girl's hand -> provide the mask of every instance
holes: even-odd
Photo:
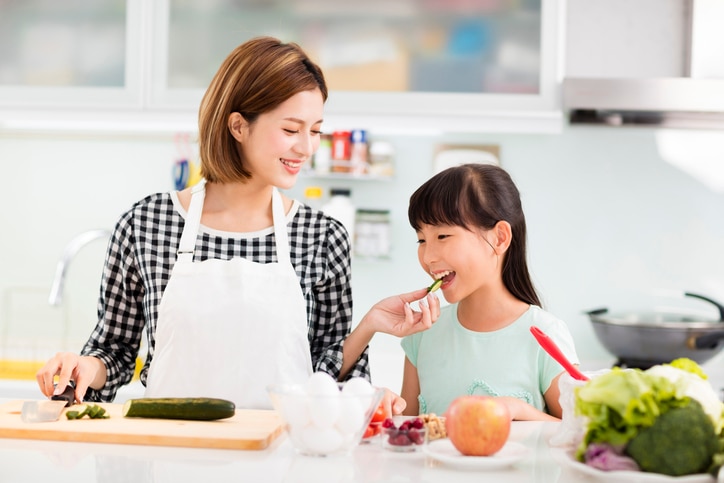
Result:
[[[380,404],[383,409],[384,413],[387,417],[391,417],[393,415],[399,415],[403,412],[407,405],[406,401],[401,397],[387,388],[383,388],[385,389],[385,393]]]
[[[527,403],[517,398],[508,396],[500,396],[496,398],[505,403],[511,415],[511,420],[528,421],[561,421],[557,418],[539,410]]]
[[[424,289],[386,298],[374,305],[363,318],[361,322],[365,324],[375,332],[381,332],[400,337],[410,335],[430,328],[440,315],[440,302],[436,295],[429,293],[425,287]],[[416,311],[411,308],[410,303],[419,300],[420,311]]]
[[[62,352],[57,354],[46,363],[36,374],[36,378],[41,391],[45,396],[49,397],[62,393],[72,379],[75,383],[75,400],[80,403],[88,388],[100,375],[105,383],[105,365],[96,357],[83,356],[70,352]],[[59,376],[57,386],[54,383],[55,375]],[[100,370],[104,374],[99,374]]]

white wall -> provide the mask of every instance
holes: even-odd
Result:
[[[583,360],[591,367],[612,360],[596,340],[584,310],[605,306],[616,309],[647,308],[655,304],[685,307],[714,315],[716,311],[703,302],[650,295],[653,288],[700,292],[724,301],[724,221],[724,195],[710,191],[697,181],[663,161],[657,151],[653,130],[575,127],[559,135],[496,135],[390,138],[398,150],[396,178],[388,182],[333,182],[303,178],[291,193],[300,197],[305,185],[349,186],[357,207],[391,209],[395,236],[391,262],[353,262],[353,281],[356,321],[378,298],[428,285],[429,280],[417,263],[415,236],[406,220],[407,200],[414,189],[432,174],[432,154],[435,143],[500,144],[502,166],[509,170],[521,191],[528,222],[530,267],[547,309],[569,323]],[[171,165],[178,155],[172,138],[124,138],[80,136],[14,135],[0,132],[0,169],[3,174],[0,250],[0,335],[0,357],[45,357],[61,347],[63,321],[71,320],[69,344],[74,351],[92,328],[104,242],[89,245],[70,268],[65,304],[59,309],[47,307],[46,301],[55,267],[66,243],[78,233],[95,228],[112,228],[118,215],[135,201],[150,193],[171,189]],[[397,339],[379,334],[372,344],[374,382],[399,390],[403,358]],[[721,354],[706,366],[718,371],[723,360]],[[8,341],[23,340],[20,350]]]

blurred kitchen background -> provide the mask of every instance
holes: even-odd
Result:
[[[224,56],[235,46],[253,35],[268,34],[299,43],[322,64],[332,89],[324,123],[329,145],[288,194],[320,207],[329,201],[332,189],[346,189],[357,212],[353,280],[355,322],[380,298],[426,286],[431,282],[417,262],[416,238],[405,216],[409,195],[441,166],[468,159],[496,162],[510,172],[521,192],[528,224],[529,262],[546,309],[568,322],[585,369],[609,367],[615,359],[597,340],[585,311],[602,307],[617,311],[668,307],[718,318],[714,305],[680,296],[686,290],[724,301],[724,121],[717,114],[688,117],[658,112],[656,106],[643,106],[636,117],[600,105],[566,97],[579,78],[671,78],[694,81],[695,75],[724,78],[723,53],[705,62],[691,54],[702,30],[692,28],[692,6],[709,0],[423,0],[350,2],[346,1],[120,0],[57,2],[50,0],[0,0],[0,167],[4,180],[0,194],[0,380],[32,380],[38,364],[59,350],[79,350],[95,323],[96,299],[107,239],[102,236],[68,247],[80,235],[93,230],[112,230],[117,217],[141,197],[188,183],[188,168],[197,163],[195,136],[196,109],[204,89]],[[373,382],[399,391],[404,357],[397,339],[379,334],[371,344]],[[365,145],[359,163],[335,152],[343,131]],[[49,299],[58,263],[68,259],[60,303],[51,306]],[[704,366],[724,386],[724,357],[720,353]],[[724,89],[706,91],[709,109],[724,112]]]

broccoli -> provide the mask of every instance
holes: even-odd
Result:
[[[678,476],[706,472],[710,468],[714,454],[719,451],[719,441],[712,422],[703,410],[698,401],[691,399],[686,406],[671,409],[657,418],[653,425],[642,430],[628,442],[624,452],[637,462],[642,471],[652,472],[674,476]]]
[[[669,363],[668,365],[691,373],[697,375],[706,381],[708,378],[707,374],[703,370],[696,362],[688,358],[677,358]]]
[[[712,476],[717,477],[721,467],[724,466],[724,452],[715,454],[712,460],[712,464],[708,471]]]

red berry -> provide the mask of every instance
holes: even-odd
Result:
[[[413,444],[419,445],[423,444],[424,440],[424,433],[422,433],[416,429],[412,428],[408,433],[408,436],[410,440]]]
[[[391,445],[398,446],[408,446],[410,445],[410,441],[406,434],[402,434],[404,433],[400,433],[395,436],[391,437],[389,441]]]
[[[415,418],[411,423],[411,427],[419,430],[424,428],[424,421],[420,418]]]
[[[385,428],[395,428],[395,425],[392,419],[390,418],[386,418],[382,423],[382,427]]]

